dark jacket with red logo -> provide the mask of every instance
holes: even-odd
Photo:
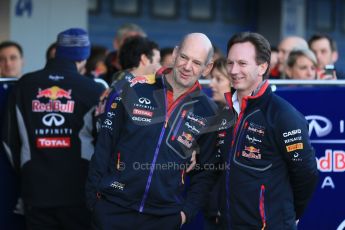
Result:
[[[177,214],[182,210],[186,213],[188,221],[192,218],[205,201],[207,194],[214,179],[214,172],[211,165],[211,170],[203,170],[206,164],[213,164],[216,159],[214,152],[216,141],[216,119],[217,109],[215,104],[202,92],[197,82],[187,93],[176,100],[168,110],[167,105],[168,101],[167,94],[169,87],[164,75],[158,75],[154,78],[146,79],[142,77],[129,78],[129,83],[124,85],[122,92],[119,96],[115,90],[109,94],[96,147],[95,153],[92,157],[87,186],[87,198],[90,209],[94,206],[96,199],[96,194],[100,194],[104,199],[121,206],[142,213],[157,215],[164,215]],[[197,167],[189,173],[190,181],[187,198],[183,196],[185,185],[185,171],[190,162],[193,150],[197,155]]]
[[[226,203],[225,211],[229,229],[296,229],[295,221],[300,218],[310,199],[317,183],[318,174],[314,150],[310,143],[308,132],[308,125],[303,115],[287,102],[272,92],[268,82],[264,82],[253,95],[243,98],[240,113],[234,127],[221,132],[220,138],[225,141],[220,141],[220,148],[225,157],[227,165],[226,169]],[[227,104],[232,108],[232,96],[229,92],[226,96]]]
[[[21,172],[22,194],[25,203],[33,206],[42,207],[77,205],[84,203],[84,186],[87,176],[89,160],[94,151],[95,134],[94,109],[103,90],[99,85],[92,80],[80,75],[77,70],[75,63],[64,60],[55,59],[48,62],[44,69],[24,75],[16,84],[9,99],[9,103],[3,130],[3,142],[6,151],[15,168]]]

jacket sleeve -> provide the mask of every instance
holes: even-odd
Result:
[[[187,193],[187,197],[182,211],[186,214],[187,222],[190,222],[196,215],[201,208],[205,206],[207,199],[212,187],[217,179],[217,174],[220,173],[216,170],[219,158],[216,157],[216,132],[203,134],[198,140],[199,148],[199,154],[197,154],[197,164],[195,168],[189,173],[190,181]]]
[[[3,116],[2,131],[2,144],[5,152],[11,164],[18,173],[20,169],[20,157],[21,143],[17,120],[17,109],[19,113],[19,109],[16,103],[16,85],[11,91],[8,96],[7,104],[4,110]]]
[[[123,102],[124,100],[123,95],[119,95],[114,89],[110,94],[105,105],[104,112],[99,119],[100,119],[100,127],[98,135],[96,144],[95,151],[91,159],[90,163],[88,176],[86,184],[86,202],[89,209],[93,209],[95,203],[97,199],[97,193],[99,189],[99,184],[101,180],[108,170],[110,160],[118,140],[121,130],[121,126],[123,123],[124,109]]]
[[[308,132],[308,124],[303,115],[293,109],[288,109],[281,111],[276,123],[278,127],[275,130],[275,136],[278,142],[278,146],[286,161],[291,185],[294,198],[294,205],[297,219],[300,218],[312,196],[318,181],[318,173],[314,149],[311,145]]]

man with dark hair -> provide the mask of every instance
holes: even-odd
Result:
[[[324,34],[315,34],[309,39],[308,43],[311,50],[315,53],[317,60],[317,67],[318,65],[317,74],[319,79],[336,79],[336,78],[340,79],[345,78],[344,74],[339,72],[335,70],[334,64],[338,59],[338,54],[336,42],[328,35]],[[327,67],[325,66],[333,66],[334,71],[329,73],[328,74],[325,68]]]
[[[84,190],[89,161],[94,151],[95,129],[93,114],[99,97],[103,89],[91,80],[79,74],[78,70],[82,69],[90,53],[90,41],[86,31],[78,28],[73,28],[57,34],[56,58],[49,60],[44,69],[24,75],[17,83],[10,98],[4,126],[3,144],[13,166],[21,175],[22,196],[24,203],[25,216],[28,229],[36,230],[47,229],[55,230],[62,229],[77,229],[84,230],[89,228],[90,220],[88,211],[85,205]]]
[[[107,56],[106,61],[107,68],[107,72],[108,73],[101,77],[109,84],[107,85],[111,85],[112,81],[112,80],[116,78],[115,74],[119,71],[123,69],[120,64],[119,57],[119,53],[123,44],[127,38],[134,36],[138,36],[145,37],[147,36],[143,29],[138,25],[137,24],[129,23],[125,23],[118,28],[115,35],[113,42],[114,51],[110,52]]]
[[[214,152],[214,147],[216,143],[216,133],[210,129],[217,127],[213,119],[216,114],[216,105],[201,90],[198,80],[202,74],[207,74],[212,68],[213,47],[206,35],[199,33],[193,33],[187,35],[173,53],[174,64],[172,68],[161,70],[152,78],[143,77],[124,86],[120,95],[115,92],[109,95],[109,99],[105,107],[105,113],[98,139],[95,152],[91,162],[87,186],[87,198],[89,206],[93,211],[94,229],[134,229],[138,228],[147,230],[162,229],[179,229],[181,225],[193,218],[204,202],[214,178],[214,172],[205,169],[205,164],[212,164],[216,159]],[[182,195],[185,188],[185,174],[189,172],[190,180],[186,198]],[[193,169],[195,162],[200,166]],[[192,161],[191,167],[185,166]]]
[[[123,45],[120,51],[119,56],[119,60],[123,70],[126,70],[130,72],[135,76],[139,75],[143,75],[154,74],[160,67],[160,57],[159,46],[154,42],[146,38],[138,36],[134,36],[136,37],[131,37],[126,40]]]
[[[270,61],[270,44],[261,34],[246,32],[234,35],[229,41],[227,47],[227,54],[228,71],[234,92],[225,94],[228,105],[237,115],[237,120],[234,126],[222,132],[220,146],[221,151],[226,160],[226,174],[225,178],[226,196],[225,218],[230,229],[296,229],[296,222],[302,215],[309,201],[317,183],[318,174],[315,157],[314,150],[310,143],[308,132],[308,124],[303,115],[298,112],[292,105],[272,92],[267,80],[265,80]]]
[[[22,48],[18,43],[11,41],[5,41],[1,43],[0,44],[0,77],[11,77],[20,78],[22,74],[22,70],[24,62],[23,59],[23,52]]]

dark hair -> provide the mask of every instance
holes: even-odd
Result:
[[[0,44],[0,50],[5,49],[3,48],[13,47],[17,48],[17,49],[19,52],[21,57],[23,57],[23,50],[21,46],[20,44],[19,46],[19,43],[12,41],[5,41],[1,43]]]
[[[47,60],[51,59],[55,57],[56,56],[52,54],[52,52],[55,48],[56,51],[57,43],[55,42],[51,44],[46,51],[46,60],[49,61]]]
[[[166,55],[171,55],[173,52],[174,48],[170,47],[164,47],[166,48],[163,48],[160,50],[160,54],[162,60]]]
[[[258,64],[262,64],[266,62],[268,66],[264,74],[264,76],[268,73],[270,64],[271,52],[270,44],[269,43],[266,38],[264,38],[261,34],[250,32],[241,32],[243,33],[234,34],[236,35],[232,36],[228,42],[227,47],[227,52],[228,54],[230,49],[234,44],[238,43],[242,43],[249,42],[254,45],[256,53],[256,63]]]
[[[92,71],[94,71],[98,62],[105,62],[107,55],[107,48],[103,46],[99,46],[95,45],[91,47],[91,51],[90,56],[87,60],[85,67],[86,71],[85,75],[91,75],[92,73]]]
[[[146,55],[148,59],[149,59],[151,63],[153,60],[153,54],[154,56],[153,50],[155,49],[159,50],[159,48],[158,44],[146,38],[138,36],[134,36],[136,37],[131,37],[125,40],[124,44],[123,45],[120,50],[119,57],[119,61],[122,68],[123,69],[128,69],[138,67],[140,63],[141,56],[142,54]]]
[[[323,34],[319,33],[320,34],[315,34],[308,40],[308,44],[311,49],[311,47],[312,43],[316,41],[317,40],[323,39],[327,39],[329,41],[330,47],[332,52],[337,51],[337,45],[335,41],[328,35],[327,34]]]

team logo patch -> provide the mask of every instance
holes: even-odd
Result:
[[[287,152],[290,152],[298,150],[303,150],[303,143],[298,143],[294,144],[286,146]]]
[[[178,141],[188,148],[191,148],[192,146],[192,141],[194,140],[193,136],[189,133],[183,132],[182,135],[178,136],[177,141]]]
[[[187,120],[188,120],[193,123],[195,123],[201,126],[205,126],[206,124],[206,119],[203,118],[194,114],[191,112],[189,112],[187,116]]]
[[[242,156],[247,158],[256,159],[261,159],[260,149],[258,149],[253,146],[245,146],[244,152],[243,150],[242,152]]]
[[[137,76],[129,80],[130,84],[130,87],[132,87],[139,83],[142,84],[154,84],[155,82],[155,75],[151,74],[153,75]]]
[[[70,141],[70,137],[46,137],[44,138],[37,138],[36,140],[36,144],[37,148],[69,148],[71,145]]]
[[[153,116],[153,112],[147,110],[137,109],[133,109],[133,114],[136,115],[140,115],[148,117],[152,117]]]
[[[42,98],[43,97],[48,98],[54,100],[61,98],[71,99],[71,95],[72,91],[71,89],[69,90],[65,90],[57,86],[52,86],[52,87],[45,89],[41,90],[40,88],[38,92],[39,93],[35,96],[38,98]]]

